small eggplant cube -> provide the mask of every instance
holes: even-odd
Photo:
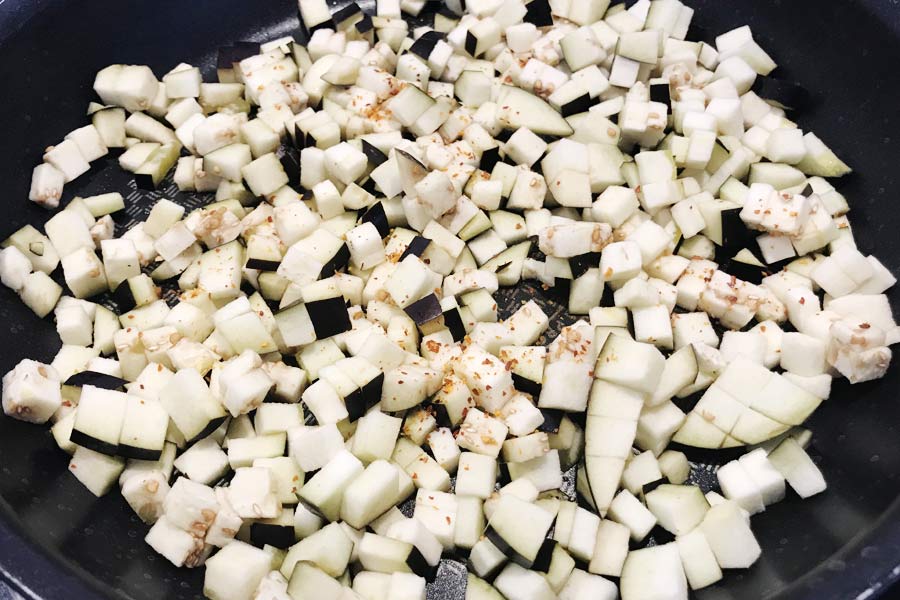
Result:
[[[70,139],[68,139],[49,149],[44,156],[45,161],[63,173],[66,183],[70,182],[89,170],[90,166],[88,162],[82,154],[76,142]]]
[[[469,495],[483,499],[487,499],[493,493],[498,471],[498,467],[496,459],[492,457],[472,452],[464,452],[460,454],[457,474],[456,491],[457,495]]]
[[[432,240],[416,235],[409,243],[401,255],[400,259],[401,261],[410,255],[413,255],[422,258],[429,247]]]
[[[106,274],[102,263],[93,251],[85,247],[81,247],[62,259],[62,265],[66,283],[76,298],[87,298],[104,292],[107,288]]]
[[[75,422],[70,440],[79,445],[104,454],[113,455],[117,453],[121,430],[125,419],[128,401],[128,396],[121,392],[85,386],[82,390]]]
[[[385,252],[381,235],[376,226],[370,222],[366,222],[352,229],[345,234],[347,247],[350,253],[351,263],[362,270],[368,270],[385,261]]]
[[[342,436],[336,425],[308,426],[293,427],[288,431],[289,447],[289,454],[304,472],[316,471],[323,467],[338,453],[343,450],[344,444]]]
[[[306,303],[306,308],[316,333],[316,338],[321,340],[350,330],[352,327],[343,296],[338,297],[315,301]]]
[[[0,251],[0,281],[6,286],[15,291],[21,290],[25,283],[26,278],[32,271],[32,264],[29,258],[24,254],[16,246],[10,246]]]
[[[96,127],[92,124],[74,130],[67,135],[65,139],[74,141],[85,160],[92,162],[104,156],[108,153],[108,149]]]
[[[305,390],[302,396],[304,402],[320,424],[338,423],[344,419],[348,418],[349,414],[343,400],[331,384],[324,380],[320,379]]]
[[[404,310],[420,328],[425,327],[430,323],[441,317],[443,313],[440,301],[435,294],[431,294],[407,306]]]
[[[22,302],[32,310],[38,317],[42,318],[52,312],[62,293],[62,288],[45,273],[41,271],[37,271],[26,276],[19,294]]]
[[[419,201],[427,207],[432,217],[436,219],[454,207],[459,196],[454,185],[448,175],[440,171],[433,171],[414,185]]]
[[[47,236],[55,249],[62,257],[68,255],[80,248],[94,249],[94,242],[87,224],[80,214],[73,210],[64,210],[59,212],[46,222],[45,227]]]
[[[269,153],[258,158],[243,167],[241,172],[246,183],[252,193],[257,196],[266,196],[275,192],[280,188],[289,183],[288,177],[280,161],[274,153]]]
[[[523,164],[529,167],[537,162],[547,150],[548,145],[545,141],[530,130],[522,126],[514,132],[506,142],[504,148],[506,155],[518,164]]]
[[[377,202],[370,207],[361,217],[361,223],[372,223],[377,229],[382,238],[386,237],[390,231],[390,227],[383,203],[381,202]]]
[[[460,433],[457,438],[457,442],[460,447],[466,449],[495,458],[499,455],[504,441],[508,432],[507,426],[499,419],[490,416],[477,409],[470,409],[460,428]]]
[[[626,281],[636,276],[641,270],[642,262],[640,248],[635,242],[629,241],[611,243],[603,249],[599,266],[604,281]]]
[[[93,324],[91,319],[81,306],[73,304],[56,308],[57,333],[64,344],[82,346],[86,347],[91,345],[93,334]]]
[[[359,179],[365,171],[367,166],[368,161],[366,155],[355,147],[345,141],[325,150],[325,163],[329,173],[343,184],[347,185]]]
[[[31,185],[28,199],[47,208],[54,208],[58,207],[63,190],[66,181],[64,173],[49,163],[43,163],[34,168]]]
[[[434,280],[434,274],[418,257],[410,255],[401,261],[385,282],[384,288],[398,306],[403,308],[422,297],[430,288]]]
[[[139,275],[141,270],[140,258],[133,242],[127,239],[110,239],[101,241],[101,249],[109,288],[114,291],[121,283],[130,278]]]
[[[152,70],[147,65],[123,65],[115,81],[115,95],[118,102],[111,102],[121,106],[130,112],[143,111],[149,109],[158,92],[160,84]]]
[[[53,367],[31,360],[25,359],[3,377],[2,386],[2,402],[4,413],[14,418],[33,423],[46,423],[62,404],[60,385],[58,375]]]
[[[232,506],[239,516],[243,518],[276,518],[281,512],[281,503],[276,495],[274,482],[270,469],[263,467],[241,467],[236,470],[234,477],[229,488],[228,498]]]

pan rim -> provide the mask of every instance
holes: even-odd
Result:
[[[882,597],[900,577],[900,498],[897,498],[877,520],[833,554],[785,588],[764,597],[768,600],[819,600],[823,589],[829,590],[833,597],[866,600]],[[81,600],[108,600],[112,598],[127,600],[127,596],[122,591],[107,584],[57,551],[42,544],[26,531],[6,501],[0,496],[0,579],[28,600],[44,600],[64,595]],[[853,578],[845,576],[849,572],[855,573]]]

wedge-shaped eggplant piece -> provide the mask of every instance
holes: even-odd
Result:
[[[344,597],[344,588],[339,581],[330,576],[311,562],[297,562],[291,575],[287,590],[288,598],[315,598],[319,600],[339,600]]]
[[[362,216],[360,220],[361,223],[372,223],[376,228],[383,238],[387,237],[390,231],[390,228],[384,206],[381,202],[377,202],[370,207],[366,211]],[[374,151],[378,149],[373,147]]]
[[[402,183],[403,190],[407,195],[418,196],[415,187],[418,182],[425,178],[429,171],[426,166],[410,153],[399,149],[395,151],[395,159]],[[413,85],[405,89],[411,88],[416,89]]]
[[[399,260],[403,260],[407,256],[411,254],[421,257],[430,244],[431,240],[428,239],[421,236],[416,236],[410,242],[402,254]]]
[[[321,255],[325,258],[320,274],[320,278],[325,278],[330,277],[339,271],[347,268],[350,260],[350,252],[345,242],[333,248],[333,253],[329,256]]]
[[[499,285],[508,287],[516,285],[521,279],[523,269],[525,260],[528,256],[532,245],[530,241],[525,241],[507,248],[489,260],[479,268],[482,270],[496,273]]]
[[[549,566],[555,542],[546,538],[554,519],[554,515],[536,505],[511,495],[503,495],[497,501],[486,532],[487,538],[514,562],[526,568],[546,571]]]
[[[512,375],[514,385],[517,390],[530,394],[535,397],[539,397],[542,387],[542,383],[532,380],[527,377],[514,372]]]
[[[536,95],[516,87],[508,86],[502,86],[497,102],[499,108],[497,118],[504,128],[515,130],[523,126],[538,135],[567,136],[573,134],[573,129],[560,113],[554,109],[551,105]]]
[[[362,149],[372,167],[377,167],[388,160],[387,155],[381,150],[366,140],[362,138]]]
[[[370,533],[365,533],[357,546],[359,561],[365,570],[386,573],[404,572],[413,573],[427,579],[435,577],[436,571],[426,560],[421,553],[413,544]]]
[[[160,392],[160,401],[179,431],[188,443],[207,436],[218,428],[226,420],[226,412],[222,404],[212,394],[202,376],[195,369],[182,369],[175,374]]]
[[[175,164],[180,156],[181,144],[177,142],[170,142],[160,146],[152,152],[134,173],[135,182],[138,188],[148,190],[155,190]]]
[[[760,284],[763,279],[771,274],[770,268],[755,256],[752,251],[745,248],[741,250],[736,254],[721,267],[721,270],[728,274],[736,277],[741,280],[756,284]]]

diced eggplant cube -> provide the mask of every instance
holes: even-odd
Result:
[[[348,331],[352,328],[343,296],[306,303],[306,308],[313,325],[317,339],[324,339]]]
[[[74,427],[71,436],[71,440],[79,445],[104,454],[115,455],[118,450],[120,435],[123,425],[127,408],[128,398],[124,393],[87,386],[82,388],[81,397]]]

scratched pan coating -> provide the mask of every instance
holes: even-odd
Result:
[[[26,200],[31,169],[39,162],[43,148],[83,122],[94,72],[112,62],[148,64],[160,75],[182,60],[202,66],[206,80],[213,81],[215,48],[242,39],[261,41],[299,32],[294,0],[159,0],[152,2],[45,0],[0,0],[0,81],[4,81],[0,173],[4,185],[2,235],[28,222],[40,226],[49,215]],[[812,451],[829,481],[829,492],[804,502],[793,496],[754,518],[753,525],[765,552],[753,569],[728,573],[722,582],[696,595],[703,599],[814,598],[874,597],[896,578],[900,552],[900,507],[894,502],[900,490],[898,375],[896,368],[884,380],[852,388],[841,384],[809,423],[815,432]],[[762,2],[697,0],[692,39],[712,40],[715,34],[749,22],[760,42],[781,64],[780,76],[797,80],[813,93],[813,106],[797,117],[801,126],[813,129],[858,171],[837,186],[851,201],[854,230],[861,249],[876,253],[896,273],[900,264],[900,212],[894,207],[900,135],[893,99],[900,95],[900,80],[893,72],[900,60],[900,12],[888,2],[803,0]],[[146,530],[117,493],[96,500],[66,471],[67,457],[59,452],[48,432],[0,417],[0,573],[31,598],[182,600],[202,598],[202,570],[178,570],[150,550],[142,540]],[[51,322],[38,320],[5,288],[0,293],[0,371],[5,372],[25,356],[48,360],[60,345]],[[137,191],[126,176],[108,159],[66,189],[66,197],[125,189],[129,204],[126,214],[115,217],[120,228],[145,218],[153,201],[166,196],[192,209],[208,199],[178,193],[168,180],[159,193]],[[552,316],[548,340],[572,319],[551,292],[529,285],[497,293],[503,315],[532,297]],[[465,572],[460,562],[444,561],[437,581],[429,586],[429,600],[458,600],[464,597]],[[693,477],[707,487],[714,483],[713,465],[695,465]],[[572,493],[570,474],[565,490]]]

